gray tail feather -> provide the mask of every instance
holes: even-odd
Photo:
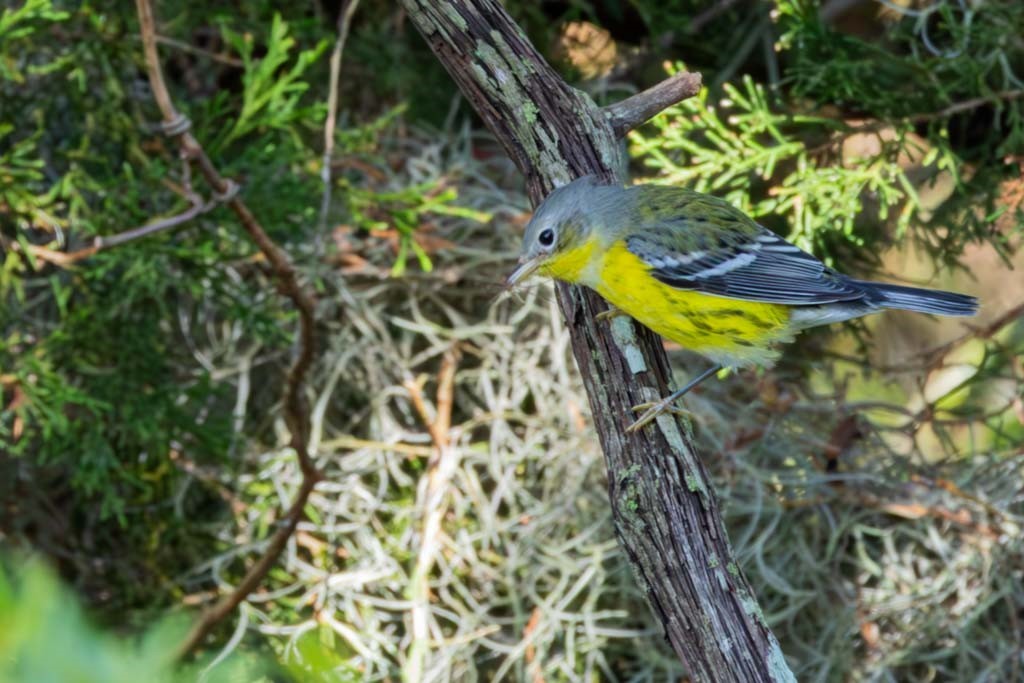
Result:
[[[873,304],[886,308],[899,309],[946,316],[972,316],[978,311],[978,300],[974,297],[950,292],[874,282],[858,281],[867,291],[868,300]]]

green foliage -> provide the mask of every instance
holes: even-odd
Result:
[[[32,65],[25,71],[20,70],[18,61],[10,57],[15,46],[24,46],[24,40],[31,38],[45,22],[61,22],[68,18],[68,13],[55,9],[49,0],[27,0],[20,8],[5,8],[0,16],[0,48],[8,57],[0,61],[0,78],[17,83],[25,83],[27,75],[44,71],[46,66]]]
[[[201,680],[211,683],[268,683],[272,681],[301,681],[305,683],[345,683],[362,680],[359,669],[339,653],[333,632],[327,628],[308,633],[298,640],[294,655],[285,659],[283,667],[274,666],[265,656],[237,650],[224,657],[208,654],[199,661],[186,665],[175,663],[175,651],[188,630],[188,620],[181,615],[169,617],[145,628],[141,634],[116,636],[101,629],[84,614],[75,595],[62,586],[51,570],[38,560],[0,561],[0,683],[123,683],[145,680],[160,683],[183,683]]]
[[[977,5],[937,0],[916,9],[887,4],[886,27],[882,40],[866,40],[837,30],[822,22],[817,2],[806,0],[782,0],[777,3],[779,36],[778,44],[785,67],[787,89],[790,98],[837,105],[896,129],[901,137],[909,130],[923,135],[932,151],[937,150],[938,169],[955,175],[956,184],[953,197],[938,209],[934,226],[956,237],[932,250],[943,261],[962,251],[965,243],[978,237],[992,238],[993,187],[1002,180],[1018,176],[1018,170],[1007,162],[1024,150],[1024,43],[1008,38],[1007,27],[1024,23],[1024,4],[998,1]],[[963,177],[958,169],[969,163],[971,177]],[[936,247],[934,234],[921,237]]]
[[[238,647],[272,649],[295,680],[341,681],[395,677],[415,651],[457,678],[662,680],[683,675],[651,624],[611,534],[601,462],[586,422],[563,328],[544,288],[496,306],[492,294],[515,249],[514,229],[502,221],[525,207],[509,166],[481,135],[444,71],[394,3],[361,3],[344,54],[329,227],[354,226],[341,255],[322,248],[333,235],[320,233],[322,139],[335,6],[215,2],[158,4],[161,55],[171,93],[220,171],[239,182],[246,204],[319,289],[321,345],[306,396],[315,407],[314,442],[327,479],[307,506],[301,533],[245,613],[251,620]],[[242,576],[302,477],[283,442],[279,387],[292,351],[295,314],[278,296],[264,264],[223,206],[170,231],[68,264],[58,259],[108,235],[179,213],[211,189],[185,173],[175,144],[156,132],[132,4],[28,2],[0,13],[0,491],[0,534],[51,554],[99,622],[140,633],[171,605],[193,604]],[[904,238],[924,244],[940,264],[956,262],[968,243],[985,239],[1010,255],[1020,237],[1021,207],[1008,201],[1022,148],[1022,44],[1005,28],[1023,24],[1024,4],[937,1],[871,16],[873,32],[822,19],[818,2],[710,3],[703,0],[505,3],[543,50],[556,43],[564,20],[605,21],[625,58],[605,85],[635,90],[655,80],[649,69],[675,56],[702,71],[709,90],[657,118],[630,139],[635,159],[661,180],[724,195],[774,229],[850,271]],[[907,384],[802,346],[826,370],[806,387],[786,365],[783,396],[813,391],[835,402],[765,400],[777,375],[722,380],[692,398],[706,452],[730,455],[711,462],[741,559],[788,654],[810,679],[955,677],[989,658],[996,679],[1016,646],[1003,633],[1022,603],[1008,567],[1020,566],[1017,547],[975,553],[978,532],[960,524],[962,507],[1014,539],[1012,457],[1023,431],[1013,407],[1022,341],[1020,324],[960,349]],[[81,616],[50,579],[34,567],[0,579],[0,681],[66,677],[56,650],[78,671],[178,681],[166,659],[181,629],[162,625],[135,643],[100,635]],[[457,341],[462,353],[453,388],[456,460],[441,518],[441,551],[432,567],[419,567],[422,478],[432,472],[429,443],[402,382],[423,378],[429,404],[438,362]],[[929,505],[956,510],[955,525],[928,519],[895,521],[846,483],[863,475],[884,505],[922,473],[958,482],[973,500],[935,486]],[[834,406],[852,410],[872,431],[841,454],[839,480],[819,467],[822,444],[831,444]],[[410,585],[429,589],[428,634],[413,644],[407,608]],[[860,629],[866,613],[885,631],[868,658]],[[949,462],[938,474],[911,465],[937,453]],[[738,443],[752,423],[765,433],[746,449]],[[930,582],[958,598],[956,613]],[[227,622],[210,643],[230,640]],[[911,594],[914,608],[891,607]],[[240,667],[243,681],[262,673]]]
[[[778,4],[780,37],[778,45],[790,59],[786,75],[792,79],[792,89],[795,95],[809,97],[818,102],[831,102],[854,109],[891,117],[899,117],[932,110],[928,106],[933,100],[928,91],[929,66],[912,59],[899,58],[887,45],[869,42],[834,30],[820,20],[819,3],[806,0],[784,0]]]
[[[1019,151],[1024,145],[1021,126],[1024,106],[1014,94],[1024,86],[1024,44],[1007,38],[1006,27],[1020,25],[1024,12],[1019,3],[996,2],[970,7],[953,2],[933,2],[916,9],[892,7],[888,43],[873,43],[835,30],[822,22],[817,3],[806,0],[784,0],[778,3],[780,36],[779,45],[789,60],[787,71],[794,95],[833,103],[884,118],[929,114],[974,97],[989,99],[996,107],[987,117],[990,126],[974,129],[981,136],[971,144],[986,151],[994,147],[998,156]]]
[[[39,196],[32,192],[30,188],[43,180],[42,168],[44,163],[36,157],[36,144],[39,134],[18,140],[14,136],[14,125],[10,123],[0,124],[0,143],[4,143],[0,157],[0,199],[14,212],[30,216],[38,205],[46,206],[52,202],[56,188],[49,193]]]
[[[241,107],[234,124],[212,147],[217,149],[247,134],[262,128],[289,130],[294,123],[304,121],[312,123],[318,121],[323,109],[322,103],[309,110],[300,106],[302,96],[309,86],[303,77],[310,66],[317,61],[329,44],[327,40],[322,40],[310,49],[300,50],[289,68],[284,68],[291,59],[291,53],[296,41],[289,33],[288,25],[275,13],[267,39],[260,44],[266,52],[259,58],[254,57],[255,39],[250,33],[240,35],[225,27],[223,31],[225,42],[240,55],[244,66],[242,80]]]
[[[307,632],[299,638],[294,656],[285,661],[284,667],[296,680],[311,683],[356,683],[365,679],[360,666],[354,663],[350,651],[344,656],[338,652],[340,644],[332,629],[326,626],[322,626],[316,630]]]
[[[174,600],[176,578],[209,555],[217,540],[192,522],[216,520],[226,513],[220,491],[192,477],[193,468],[215,466],[227,473],[245,468],[245,460],[226,457],[243,451],[246,441],[275,440],[265,411],[277,402],[294,330],[294,312],[284,306],[230,212],[219,208],[181,227],[68,265],[42,257],[88,247],[94,235],[114,234],[184,210],[191,203],[180,188],[191,179],[195,193],[208,197],[210,190],[182,173],[176,148],[152,129],[157,113],[146,88],[139,88],[139,53],[133,7],[111,12],[88,2],[59,12],[52,3],[35,1],[3,14],[0,64],[8,70],[0,81],[0,388],[0,451],[23,472],[11,481],[36,483],[33,489],[16,488],[15,516],[28,528],[51,529],[43,510],[66,516],[67,541],[80,585],[121,584],[117,591],[100,590],[89,598],[113,615],[132,607],[148,609]],[[241,65],[160,45],[170,75],[188,71],[187,79],[168,78],[176,101],[192,117],[195,131],[225,175],[239,179],[246,202],[273,237],[301,258],[314,237],[322,188],[319,173],[323,97],[309,97],[311,83],[323,84],[332,27],[258,8],[248,15],[213,9],[214,45]],[[487,216],[455,206],[455,190],[431,180],[416,188],[377,194],[344,177],[334,200],[335,214],[362,207],[401,232],[400,253],[387,263],[399,275],[413,254],[429,270],[430,258],[411,236],[424,216]],[[392,136],[405,107],[394,107],[362,126],[338,126],[336,153],[364,156],[376,165],[382,154],[381,136]],[[236,372],[223,367],[257,355],[257,382],[238,416]],[[119,558],[108,565],[78,561],[79,555]],[[192,25],[199,8],[188,8],[184,24]],[[218,83],[235,81],[238,91],[220,90]],[[87,34],[91,40],[63,39]]]
[[[710,106],[707,91],[672,108],[644,129],[631,134],[632,154],[657,172],[663,182],[688,186],[725,197],[755,217],[782,220],[782,232],[800,246],[829,258],[828,247],[839,238],[859,247],[880,237],[877,233],[865,237],[863,199],[870,195],[875,206],[875,224],[894,215],[898,235],[905,231],[919,208],[916,193],[905,169],[898,162],[915,143],[906,137],[899,137],[881,146],[880,154],[839,160],[817,152],[838,131],[848,130],[839,122],[827,117],[777,112],[770,103],[765,89],[746,76],[742,89],[726,83],[725,96],[719,107]],[[921,163],[926,166],[934,162],[940,151],[932,149]],[[940,167],[956,160],[941,159]]]
[[[367,101],[372,101],[371,110],[375,115],[387,107],[400,107],[407,110],[411,119],[440,127],[458,103],[451,85],[450,77],[412,27],[397,14],[395,4],[367,2],[361,3],[357,16],[360,25],[350,33],[344,56],[346,77],[341,82],[341,100],[353,103],[348,114],[343,113],[343,120],[358,125],[358,112],[365,109]],[[459,110],[465,113],[467,108],[463,105]]]
[[[50,531],[49,515],[64,516],[64,545],[85,586],[95,586],[93,571],[120,588],[88,596],[118,613],[131,606],[151,607],[169,601],[174,577],[209,552],[212,536],[187,525],[191,516],[215,519],[225,512],[216,492],[189,483],[188,467],[217,463],[229,469],[242,464],[225,458],[244,438],[230,416],[235,389],[213,377],[216,363],[262,345],[285,351],[290,346],[293,313],[282,308],[264,274],[248,262],[252,251],[225,210],[213,211],[174,234],[166,233],[66,265],[39,256],[86,248],[93,235],[116,233],[187,208],[176,151],[152,133],[153,106],[147,92],[138,90],[138,44],[125,36],[137,31],[131,5],[119,14],[86,2],[64,12],[43,1],[3,14],[0,62],[6,70],[0,82],[0,301],[0,454],[19,461],[18,485],[12,514],[25,527]],[[279,88],[262,67],[254,40],[248,42],[245,109],[235,100],[228,109],[237,127],[226,129],[251,173],[242,180],[271,232],[290,240],[308,228],[319,191],[313,173],[300,170],[309,156],[302,133],[318,122],[321,110],[299,100],[307,85],[301,78],[324,46],[295,52],[285,21],[272,22],[270,55],[286,74]],[[282,360],[266,366],[269,393],[276,389]],[[78,562],[79,555],[119,558],[110,564]],[[89,35],[90,40],[52,39],[55,24],[62,35]],[[260,132],[259,145],[248,138]]]
[[[222,410],[214,408],[228,398],[190,351],[186,328],[200,311],[214,311],[224,325],[242,324],[255,339],[287,344],[273,300],[253,300],[252,286],[222,267],[247,255],[248,246],[218,222],[227,215],[217,211],[200,221],[203,228],[181,241],[160,237],[95,256],[85,266],[61,270],[31,256],[7,252],[0,289],[7,302],[1,316],[0,365],[8,370],[7,383],[23,398],[3,416],[4,432],[12,436],[17,421],[20,434],[5,450],[45,465],[71,465],[71,479],[80,495],[99,501],[103,516],[116,515],[124,522],[126,505],[161,499],[175,486],[176,474],[166,468],[167,451],[173,447],[200,461],[223,456],[232,440],[230,424]],[[108,47],[120,30],[116,19],[98,23],[94,8],[87,3],[70,14],[36,1],[4,21],[19,41],[3,43],[2,62],[17,63],[14,50],[34,49],[31,62],[52,66],[23,73],[31,85],[6,98],[0,132],[0,177],[0,231],[23,248],[82,247],[88,235],[118,232],[164,211],[172,214],[188,205],[158,185],[175,163],[172,155],[149,154],[153,141],[124,109],[131,99],[123,87],[136,73],[132,54]],[[294,125],[317,122],[317,109],[298,106],[306,85],[300,78],[327,44],[301,51],[281,79],[272,78],[295,47],[284,20],[273,20],[265,60],[253,57],[253,40],[233,36],[245,63],[245,94],[235,125],[224,134],[226,142],[263,128],[282,133],[288,140],[255,148],[257,185],[272,177],[296,177],[290,165],[301,148]],[[33,18],[65,22],[64,31],[101,31],[98,41],[47,42]],[[60,108],[50,106],[62,80],[86,78],[89,88],[67,90]],[[14,120],[36,120],[35,131],[27,136]],[[295,212],[277,200],[277,215]]]
[[[174,662],[175,647],[185,633],[187,625],[181,618],[167,620],[147,630],[143,636],[124,639],[102,633],[83,615],[76,598],[60,585],[49,569],[37,561],[23,563],[12,571],[0,563],[0,683],[46,682],[61,683],[125,683],[143,680],[164,683],[194,681],[203,673],[200,666],[177,668]],[[268,668],[251,657],[234,656],[212,668],[202,679],[214,683],[270,681],[263,672]]]
[[[430,215],[452,216],[479,222],[490,221],[490,214],[452,204],[458,198],[455,188],[443,188],[436,182],[409,185],[398,191],[384,192],[364,189],[347,183],[342,183],[349,212],[355,226],[368,231],[386,230],[393,227],[398,233],[398,249],[391,275],[398,276],[404,274],[409,257],[414,255],[423,271],[430,272],[433,267],[429,255],[414,237],[425,216]]]
[[[1017,72],[1024,72],[1024,48],[1005,37],[998,28],[1024,20],[1024,6],[996,3],[972,9],[965,15],[942,1],[891,23],[886,42],[869,42],[822,23],[817,2],[784,0],[777,3],[777,57],[785,73],[784,88],[770,89],[745,76],[741,87],[725,83],[722,98],[713,105],[713,92],[680,104],[633,136],[633,153],[667,182],[684,182],[725,196],[800,244],[829,260],[862,250],[866,246],[901,239],[910,230],[940,262],[951,263],[969,241],[991,237],[993,184],[1018,173],[1002,159],[1024,150],[1021,130],[1024,101]],[[933,186],[951,183],[952,197],[931,198]],[[975,163],[969,178],[959,171],[968,162]],[[956,49],[935,46],[939,35]],[[837,106],[852,110],[840,118]]]

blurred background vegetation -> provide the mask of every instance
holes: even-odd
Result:
[[[360,680],[680,680],[686,673],[664,643],[617,548],[606,501],[603,464],[561,321],[547,284],[499,297],[529,210],[520,180],[394,2],[357,5],[343,56],[328,208],[322,214],[324,130],[340,3],[166,2],[158,4],[161,55],[173,96],[207,151],[317,293],[321,345],[308,386],[315,460],[325,473],[278,565],[186,669],[174,669],[171,656],[189,618],[237,583],[298,488],[302,474],[289,448],[279,396],[295,338],[296,316],[230,211],[214,204],[177,229],[77,258],[94,240],[180,213],[211,191],[186,173],[173,142],[161,134],[142,59],[137,19],[129,3],[14,1],[0,15],[0,681],[129,680]],[[687,402],[744,568],[799,680],[1020,680],[1024,663],[1024,467],[1024,258],[1021,248],[1024,152],[1024,4],[1011,0],[576,0],[541,2],[507,0],[506,7],[567,79],[605,103],[632,93],[683,67],[702,72],[707,89],[629,136],[636,181],[683,184],[726,197],[780,233],[848,273],[960,290],[980,296],[983,313],[968,323],[895,313],[801,338],[775,370],[708,383]],[[427,423],[439,414],[450,426],[439,463]],[[429,516],[439,515],[435,554],[419,552]],[[412,612],[422,597],[427,635],[414,629]]]

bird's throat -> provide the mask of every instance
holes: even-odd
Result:
[[[588,275],[593,271],[595,275],[600,266],[596,259],[598,242],[592,237],[578,246],[555,253],[539,267],[539,272],[543,275],[574,284],[592,284]]]

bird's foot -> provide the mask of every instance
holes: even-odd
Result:
[[[624,316],[629,315],[617,307],[612,307],[595,315],[595,320],[603,322],[608,322],[619,316]]]
[[[648,402],[637,405],[632,408],[634,412],[643,412],[625,431],[628,433],[634,433],[654,420],[659,416],[666,413],[670,413],[675,415],[688,416],[693,413],[681,407],[673,406],[673,401],[680,397],[673,395],[656,402]]]

